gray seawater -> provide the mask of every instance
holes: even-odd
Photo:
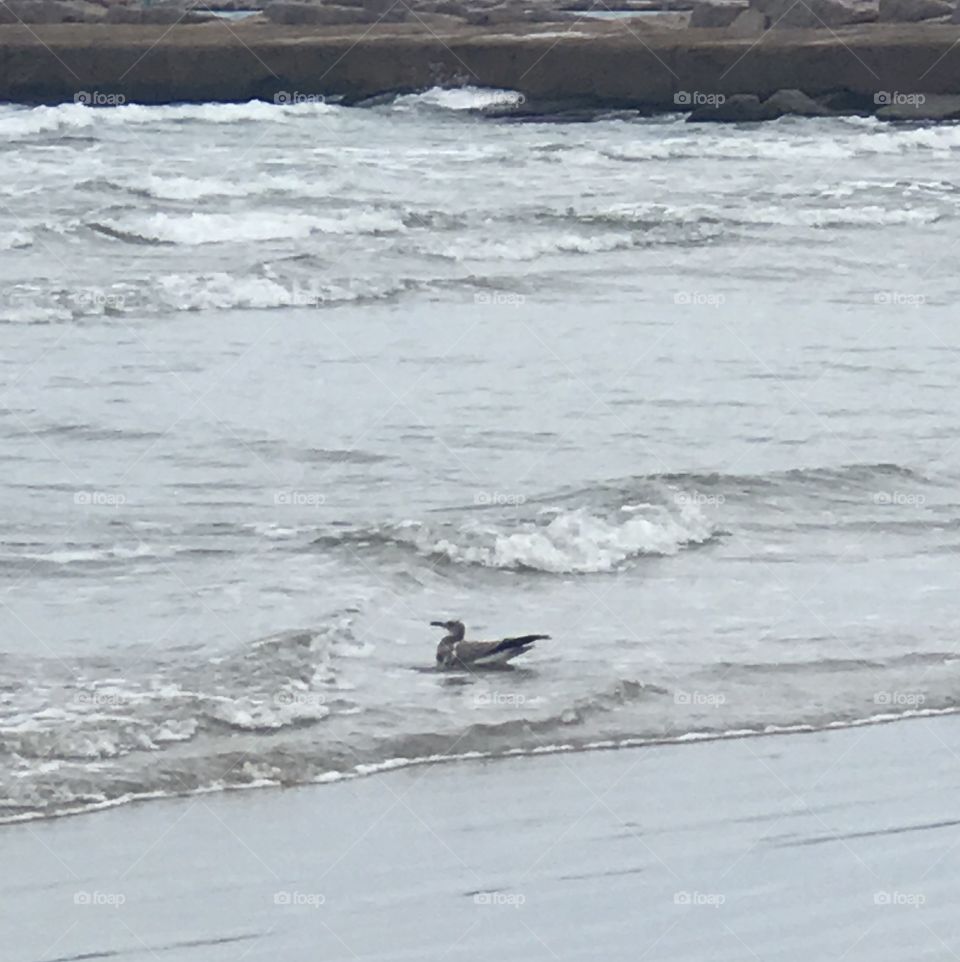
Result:
[[[435,758],[539,751],[838,724],[957,707],[956,578],[960,536],[960,335],[956,323],[960,127],[885,127],[872,120],[783,120],[757,128],[692,127],[676,117],[555,124],[493,122],[475,111],[511,95],[466,89],[409,96],[363,110],[325,104],[0,108],[0,464],[0,819],[33,817],[194,790],[325,780]],[[463,617],[476,637],[544,631],[553,635],[513,671],[477,676],[434,673],[434,618]]]

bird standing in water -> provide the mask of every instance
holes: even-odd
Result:
[[[548,634],[535,634],[506,638],[496,641],[465,641],[465,626],[459,619],[448,621],[432,621],[430,625],[445,629],[447,633],[438,645],[436,656],[438,667],[445,668],[464,668],[501,666],[532,648],[536,641],[550,639]]]

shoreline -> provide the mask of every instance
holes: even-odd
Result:
[[[871,24],[827,30],[772,30],[757,38],[732,38],[719,29],[642,28],[638,21],[573,20],[566,30],[554,23],[462,28],[398,25],[334,27],[290,27],[229,21],[177,26],[74,24],[0,26],[0,101],[24,104],[70,103],[83,92],[123,103],[156,104],[272,100],[289,95],[337,97],[350,104],[377,96],[444,86],[468,85],[520,91],[527,99],[657,112],[677,112],[677,94],[730,97],[741,93],[766,98],[783,89],[796,89],[812,97],[846,97],[852,106],[837,113],[867,111],[880,94],[960,95],[960,24]]]
[[[847,962],[895,962],[907,948],[936,957],[960,935],[954,903],[955,871],[948,854],[960,834],[954,802],[960,781],[955,721],[937,717],[906,726],[876,726],[797,737],[587,754],[394,772],[385,777],[272,793],[234,793],[119,809],[96,820],[64,820],[10,827],[4,832],[8,859],[19,868],[0,883],[7,910],[0,921],[0,934],[13,962],[53,962],[75,958],[163,958],[171,962],[225,962],[241,952],[247,962],[275,959],[473,959],[488,951],[502,957],[632,960],[646,952],[662,960],[702,958],[707,946],[718,959],[777,958],[789,962],[842,955]]]
[[[292,784],[282,784],[269,779],[244,785],[208,786],[178,793],[152,792],[131,795],[55,812],[29,813],[0,818],[0,832],[12,827],[80,818],[151,803],[267,791],[277,793],[365,780],[402,771],[452,767],[456,764],[510,762],[515,760],[641,751],[662,748],[690,748],[707,744],[810,736],[943,718],[960,715],[960,707],[915,709],[899,714],[886,714],[845,721],[834,721],[818,727],[808,724],[769,727],[763,730],[744,729],[719,732],[690,732],[670,737],[638,737],[590,742],[582,745],[566,744],[549,744],[530,749],[482,752],[472,751],[448,755],[389,758],[381,762],[361,763],[346,771],[331,771],[313,779]]]

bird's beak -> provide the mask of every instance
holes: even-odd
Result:
[[[446,628],[447,626],[446,622],[440,621],[431,621],[430,624],[431,626],[440,627]]]

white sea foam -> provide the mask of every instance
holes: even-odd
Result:
[[[33,136],[44,133],[96,128],[102,125],[109,126],[138,125],[193,121],[211,124],[228,124],[255,121],[283,122],[332,114],[340,108],[324,103],[302,103],[279,105],[258,101],[237,104],[220,104],[212,103],[150,106],[134,104],[111,107],[91,107],[76,103],[28,108],[0,107],[0,137],[14,139]]]
[[[128,186],[134,189],[145,191],[151,196],[163,200],[199,200],[211,197],[250,197],[265,194],[289,194],[299,197],[328,197],[335,193],[335,184],[326,179],[312,179],[294,176],[259,175],[234,179],[213,177],[165,176],[149,174],[145,177],[130,181]]]
[[[396,98],[394,106],[401,109],[419,106],[425,106],[457,111],[478,110],[494,107],[509,107],[523,102],[524,96],[516,91],[465,86],[453,88],[435,87],[421,93],[405,95]]]
[[[586,220],[599,219],[625,223],[673,223],[684,225],[703,223],[723,223],[780,226],[831,227],[856,226],[890,226],[904,224],[925,224],[934,222],[940,218],[940,212],[933,208],[889,208],[876,205],[816,206],[748,205],[732,201],[727,204],[666,205],[660,204],[620,204],[600,209],[579,211],[577,216]]]
[[[32,246],[33,240],[30,234],[22,231],[14,231],[9,233],[0,233],[0,250],[8,250],[23,249]]]
[[[324,305],[387,297],[405,289],[403,282],[392,285],[379,286],[374,282],[358,278],[342,283],[315,280],[286,282],[262,276],[239,277],[225,272],[215,272],[208,274],[172,274],[157,278],[156,285],[159,298],[164,305],[177,311],[244,309],[315,308]]]
[[[455,562],[505,569],[527,568],[552,573],[601,573],[616,570],[632,558],[645,555],[672,555],[688,545],[709,540],[714,529],[697,505],[685,505],[677,515],[662,511],[651,517],[640,517],[632,514],[622,523],[611,522],[581,509],[559,512],[545,525],[524,522],[514,530],[506,531],[495,528],[464,528],[458,536],[435,539],[426,529],[415,527],[411,530],[413,543],[422,551],[445,556]]]
[[[294,724],[321,720],[330,714],[330,709],[323,704],[320,696],[307,697],[289,693],[289,698],[280,697],[270,702],[246,698],[242,699],[218,698],[207,709],[208,715],[234,728],[251,731],[264,730],[278,730]]]
[[[481,260],[530,261],[552,254],[586,254],[608,252],[632,247],[635,241],[630,234],[619,232],[606,232],[598,234],[568,232],[539,236],[535,235],[515,236],[507,240],[465,240],[436,244],[429,251],[439,256],[451,258],[458,261]]]
[[[185,215],[160,212],[119,221],[107,221],[102,225],[120,234],[155,241],[185,245],[304,238],[313,233],[346,234],[371,234],[402,231],[405,226],[400,218],[390,213],[373,211],[352,211],[324,217],[300,213],[250,210],[243,213],[193,213]]]

